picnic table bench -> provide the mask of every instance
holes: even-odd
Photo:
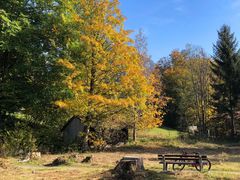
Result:
[[[202,155],[198,153],[190,154],[185,153],[181,154],[158,154],[158,159],[160,164],[163,164],[163,171],[166,172],[168,171],[168,165],[171,164],[174,171],[178,170],[180,171],[184,169],[185,165],[188,165],[196,168],[196,170],[201,171],[205,170],[209,171],[211,168],[211,163],[207,156],[208,155]]]

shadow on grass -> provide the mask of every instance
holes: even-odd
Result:
[[[233,147],[229,148],[225,147],[212,147],[214,148],[208,147],[192,147],[184,148],[168,146],[155,147],[138,145],[133,145],[129,146],[124,146],[116,148],[109,150],[109,152],[116,152],[133,153],[143,154],[147,153],[152,154],[161,154],[176,154],[174,153],[180,154],[184,151],[189,153],[198,152],[201,154],[212,155],[218,155],[224,153],[226,153],[230,155],[239,155],[240,153],[240,148],[238,147]]]
[[[173,172],[165,173],[157,171],[149,170],[145,170],[145,176],[138,179],[151,180],[173,180],[177,179],[177,178]],[[118,180],[120,179],[114,178],[114,175],[112,174],[112,170],[107,170],[109,171],[106,171],[101,174],[101,178],[99,179],[104,180]]]
[[[226,158],[227,163],[228,162],[232,162],[239,163],[240,161],[240,157],[228,157],[230,158]]]
[[[157,155],[158,154],[170,152],[174,152],[178,151],[181,152],[181,149],[177,148],[169,147],[150,147],[139,145],[132,145],[130,146],[124,146],[112,149],[111,152],[117,152],[134,153],[140,153],[138,154],[144,153],[142,154],[146,153],[155,154]]]
[[[183,133],[181,132],[178,138],[178,140],[183,142],[187,144],[205,143],[209,143],[221,146],[232,147],[240,147],[240,143],[239,139],[223,138],[213,139],[215,138],[202,137],[190,135],[186,133]]]
[[[153,180],[171,180],[175,179],[173,180],[177,179],[177,178],[173,172],[166,173],[149,170],[146,170],[146,175],[145,179],[151,180],[155,179]]]

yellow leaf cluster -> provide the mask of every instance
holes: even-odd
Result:
[[[55,101],[55,105],[59,107],[60,108],[68,108],[68,104],[63,101]]]
[[[75,96],[65,101],[58,101],[54,103],[60,107],[68,107],[73,114],[78,114],[83,116],[90,113],[98,117],[98,114],[115,114],[115,112],[124,119],[132,119],[133,115],[132,109],[137,109],[143,113],[142,117],[138,119],[139,125],[147,127],[155,125],[160,122],[155,118],[156,110],[154,105],[149,106],[150,99],[153,104],[158,102],[151,99],[155,91],[152,77],[146,78],[143,67],[136,49],[132,45],[133,41],[129,36],[131,32],[124,29],[124,19],[118,6],[119,4],[118,0],[96,1],[98,0],[63,0],[63,5],[69,9],[61,14],[62,22],[68,24],[71,31],[66,39],[67,47],[70,52],[66,58],[62,58],[58,60],[59,64],[69,70],[63,72],[66,77],[65,82],[67,87]]]
[[[59,64],[63,66],[68,69],[73,70],[75,70],[75,66],[66,59],[59,59],[58,61],[58,65]]]

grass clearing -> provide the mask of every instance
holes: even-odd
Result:
[[[134,143],[132,142],[108,152],[76,154],[81,158],[75,161],[71,159],[69,164],[55,167],[48,167],[43,165],[51,163],[58,156],[69,156],[72,154],[43,155],[41,159],[22,163],[18,162],[16,158],[1,158],[0,161],[5,163],[7,168],[0,168],[1,179],[5,180],[40,179],[90,179],[88,180],[97,179],[106,179],[109,175],[109,170],[115,167],[117,161],[124,156],[136,156],[144,158],[144,163],[147,174],[146,179],[216,179],[239,179],[240,175],[240,146],[236,144],[231,145],[221,144],[217,144],[209,142],[203,142],[203,141],[191,143],[182,138],[182,133],[174,130],[159,128],[153,128],[155,129],[146,130],[138,132],[138,141]],[[200,173],[196,171],[194,167],[187,167],[181,172],[176,172],[173,174],[165,174],[161,173],[162,169],[162,165],[159,164],[156,158],[158,153],[181,153],[182,149],[188,152],[198,151],[204,154],[207,154],[212,163],[212,168],[210,172]],[[80,163],[80,159],[90,155],[93,155],[93,161],[89,164]],[[171,170],[171,165],[168,169]]]
[[[144,137],[148,138],[151,137],[155,137],[165,139],[175,139],[179,138],[180,134],[180,132],[176,130],[174,130],[167,128],[154,128],[152,129],[148,129],[140,131],[139,134],[140,138]]]

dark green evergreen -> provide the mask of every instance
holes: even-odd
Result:
[[[230,27],[224,24],[218,32],[218,39],[214,47],[214,53],[212,65],[212,70],[214,74],[213,81],[213,87],[215,91],[214,94],[214,105],[216,109],[217,113],[217,120],[219,121],[223,120],[223,123],[219,122],[223,127],[226,131],[226,133],[234,137],[236,133],[236,118],[235,114],[237,110],[237,106],[239,98],[240,80],[239,82],[240,76],[239,72],[240,68],[240,60],[238,50],[237,48],[238,44],[233,32],[231,33]]]

